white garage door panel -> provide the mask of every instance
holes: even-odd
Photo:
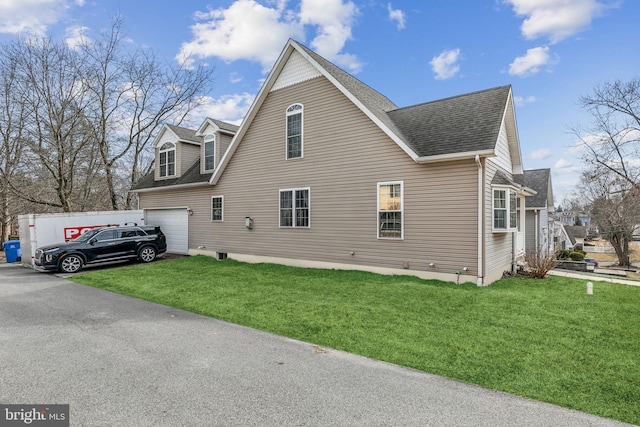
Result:
[[[167,238],[167,252],[182,254],[188,254],[188,213],[186,209],[183,208],[179,209],[145,209],[145,225],[159,225]]]

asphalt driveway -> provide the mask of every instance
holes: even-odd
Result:
[[[298,341],[73,283],[52,274],[35,272],[17,264],[0,264],[0,404],[70,404],[70,426],[493,426],[620,426],[617,422],[419,372]]]

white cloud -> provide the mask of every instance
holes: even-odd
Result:
[[[526,17],[521,27],[522,34],[528,39],[532,40],[542,37],[548,37],[552,43],[556,43],[564,39],[587,29],[595,18],[608,6],[596,0],[505,0],[505,2],[512,5],[515,13],[519,16]]]
[[[405,14],[402,10],[398,9],[393,9],[391,3],[387,3],[387,7],[389,15],[389,19],[396,22],[397,27],[398,31],[405,28]]]
[[[345,3],[341,0],[302,0],[300,6],[300,22],[304,25],[316,26],[317,35],[311,42],[311,47],[320,55],[352,72],[357,72],[361,70],[362,66],[355,55],[340,53],[346,42],[351,39],[351,29],[354,24],[358,9],[350,0]]]
[[[242,59],[261,63],[266,73],[278,57],[286,40],[292,38],[302,41],[305,39],[305,26],[313,27],[317,32],[310,46],[321,55],[353,72],[360,71],[361,65],[356,56],[342,52],[345,42],[351,38],[351,29],[358,11],[356,6],[350,1],[336,0],[301,0],[299,10],[287,9],[285,0],[265,1],[266,6],[255,0],[236,0],[227,8],[210,9],[206,12],[199,12],[194,15],[197,22],[191,28],[193,39],[182,44],[180,51],[176,58],[180,61],[197,58],[217,57],[228,62]]]
[[[82,45],[86,45],[92,41],[85,34],[90,28],[83,26],[71,26],[66,29],[66,33],[65,42],[71,49],[76,49]]]
[[[176,58],[181,61],[188,57],[205,58],[214,56],[228,62],[243,59],[258,62],[266,69],[271,66],[279,54],[286,40],[291,37],[302,37],[303,33],[300,24],[284,16],[282,7],[274,8],[266,7],[253,0],[237,0],[226,9],[220,8],[196,13],[195,18],[198,22],[191,27],[194,38],[190,41],[182,44],[180,52]]]
[[[0,3],[0,33],[10,33],[14,34],[21,33],[44,34],[49,26],[55,24],[65,17],[69,9],[75,6],[84,6],[84,0],[71,1],[73,0],[2,0]]]
[[[560,159],[554,164],[553,168],[556,173],[561,174],[565,174],[576,173],[579,169],[579,167],[574,166],[572,163],[564,159]]]
[[[444,50],[440,55],[433,57],[430,63],[436,79],[441,80],[448,79],[456,75],[460,68],[458,62],[460,58],[460,49]]]
[[[209,97],[202,98],[203,104],[190,114],[190,120],[198,125],[206,118],[209,117],[235,124],[240,124],[254,100],[255,96],[247,93],[240,94],[224,95],[217,99]]]
[[[543,66],[552,64],[553,62],[549,54],[549,48],[545,46],[546,47],[539,47],[528,49],[526,54],[524,56],[518,57],[509,65],[509,74],[522,77],[530,75],[537,74]]]
[[[544,159],[549,158],[552,154],[551,150],[544,148],[530,152],[528,155],[528,159],[536,160],[540,160]]]
[[[534,96],[525,97],[515,96],[514,99],[516,106],[524,106],[527,104],[533,103],[537,101],[537,98]]]

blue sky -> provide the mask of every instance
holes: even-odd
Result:
[[[579,96],[589,94],[595,86],[616,79],[628,80],[640,75],[640,25],[640,2],[636,0],[214,0],[152,1],[114,0],[0,0],[0,41],[6,41],[16,33],[45,33],[72,43],[81,31],[86,39],[110,25],[110,18],[117,14],[122,15],[124,28],[132,44],[151,48],[168,61],[182,60],[187,53],[193,61],[215,67],[215,89],[208,106],[198,114],[239,124],[288,37],[296,39],[351,73],[402,107],[507,84],[513,85],[524,169],[551,168],[557,206],[576,184],[582,167],[581,151],[570,128],[588,123],[589,116],[577,105]]]

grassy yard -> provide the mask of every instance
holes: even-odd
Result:
[[[510,278],[481,289],[472,284],[458,285],[436,281],[426,281],[407,276],[384,276],[361,272],[303,269],[267,264],[250,265],[228,260],[221,262],[208,257],[198,256],[161,262],[85,273],[71,278],[76,282],[148,300],[332,348],[338,349],[507,392],[640,425],[640,287],[595,283],[593,296],[587,296],[585,281],[554,277],[543,280]]]

